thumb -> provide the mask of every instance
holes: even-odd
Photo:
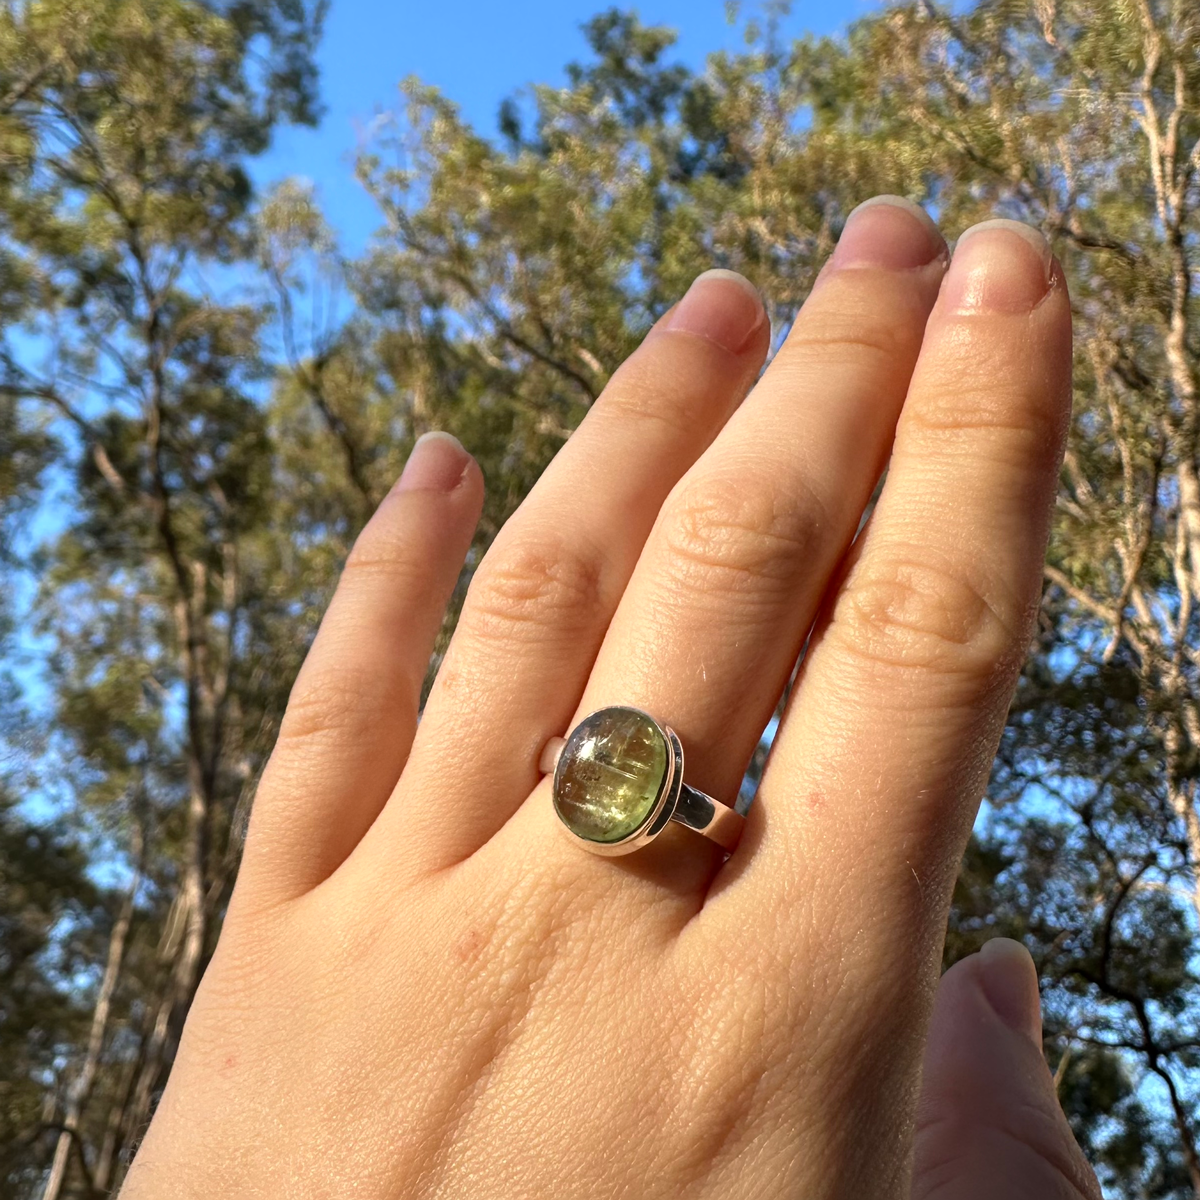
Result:
[[[1040,1001],[1036,971],[1031,956],[1020,943],[999,937],[950,969],[939,985],[926,1052],[916,1140],[912,1200],[1103,1200],[1094,1174],[1084,1159],[1057,1100],[1053,1080],[1042,1053]]]

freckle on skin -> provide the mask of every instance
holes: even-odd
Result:
[[[458,944],[455,949],[456,956],[463,962],[468,961],[476,956],[483,942],[483,934],[477,930],[471,930]]]

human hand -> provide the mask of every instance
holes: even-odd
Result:
[[[1030,634],[1070,397],[1070,311],[1061,271],[1034,231],[985,225],[961,241],[951,264],[933,223],[910,204],[874,202],[857,209],[782,349],[751,393],[770,339],[761,304],[743,280],[705,275],[620,370],[482,562],[418,728],[419,691],[437,628],[479,517],[480,470],[450,438],[426,439],[358,541],[299,680],[255,804],[240,876],[219,944],[192,1008],[169,1083],[123,1191],[124,1198],[306,1198],[897,1197],[911,1186],[915,1198],[1100,1196],[1061,1116],[1040,1050],[1034,968],[1009,942],[959,964],[942,984],[917,1103],[950,893]],[[677,825],[629,858],[592,857],[562,835],[536,765],[545,742],[602,705],[636,704],[680,733],[689,783],[730,801],[815,621],[815,630],[740,845],[732,857]],[[890,453],[890,473],[869,524],[855,541],[856,525]]]

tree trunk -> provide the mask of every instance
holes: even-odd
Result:
[[[116,1090],[116,1097],[110,1109],[103,1139],[93,1171],[93,1189],[101,1195],[107,1195],[112,1180],[116,1154],[123,1130],[126,1125],[132,1088],[141,1058],[140,1053],[130,1057],[123,1067],[120,1082]],[[139,1029],[139,1042],[144,1038],[144,1029]]]
[[[43,1193],[43,1200],[58,1200],[66,1177],[72,1143],[80,1137],[80,1122],[94,1082],[106,1035],[113,994],[120,977],[128,934],[132,919],[136,894],[141,878],[143,840],[140,829],[135,824],[134,843],[134,872],[110,935],[106,966],[97,995],[85,1058],[78,1075],[69,1088],[63,1126],[58,1137],[49,1175]]]

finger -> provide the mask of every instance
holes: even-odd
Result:
[[[732,804],[748,761],[794,664],[830,573],[850,540],[881,471],[944,268],[946,245],[928,215],[907,201],[882,196],[853,212],[830,263],[798,316],[791,335],[750,397],[672,493],[664,506],[602,646],[580,713],[611,704],[635,704],[673,727],[683,741],[688,782]],[[657,850],[703,882],[716,854],[679,856],[669,840]],[[530,820],[542,822],[544,806],[535,798]]]
[[[912,1200],[1101,1200],[1100,1189],[1076,1142],[1056,1096],[1054,1082],[1043,1056],[1037,973],[1030,955],[1018,942],[997,938],[947,971],[938,989],[926,1052],[916,1134]]]
[[[328,877],[352,850],[379,812],[402,770],[416,729],[421,688],[446,605],[459,576],[482,507],[483,481],[477,464],[450,434],[434,433],[419,439],[400,479],[358,537],[335,594],[291,694],[276,745],[255,798],[242,872],[251,887],[287,895],[298,895]]]
[[[396,838],[414,849],[405,862],[415,870],[464,860],[500,827],[537,782],[539,753],[548,738],[560,732],[574,710],[601,639],[664,497],[737,406],[760,368],[770,335],[758,293],[742,277],[720,271],[705,273],[622,367],[501,534],[474,575],[456,632],[430,695],[402,792],[378,822],[378,864],[394,871]],[[451,776],[443,768],[451,748],[456,766]]]
[[[1061,271],[1036,231],[1006,222],[987,224],[961,238],[930,323],[898,427],[888,478],[822,628],[817,630],[755,803],[762,844],[742,879],[745,903],[781,903],[800,869],[814,873],[806,882],[831,929],[873,930],[889,944],[899,934],[912,946],[915,918],[927,953],[935,952],[953,879],[991,763],[1036,612],[1044,551],[1071,396],[1070,311]],[[840,898],[835,910],[823,911],[833,894]]]
[[[830,1070],[848,1054],[875,1065],[844,1091],[860,1136],[881,1148],[861,1169],[889,1175],[907,1114],[904,1102],[916,1072],[926,990],[936,973],[955,874],[991,764],[1036,612],[1044,550],[1070,402],[1070,312],[1061,272],[1035,234],[990,225],[960,239],[930,322],[897,430],[889,473],[870,523],[857,541],[844,579],[814,635],[762,780],[742,846],[713,892],[693,937],[730,937],[753,919],[776,932],[758,951],[773,956],[771,969],[797,989],[810,987],[812,962],[825,964],[808,1022],[836,1013],[820,1030],[827,1045],[826,1067],[807,1076],[813,1100],[833,1085]],[[830,1107],[828,1134],[834,1139],[847,1110]]]

